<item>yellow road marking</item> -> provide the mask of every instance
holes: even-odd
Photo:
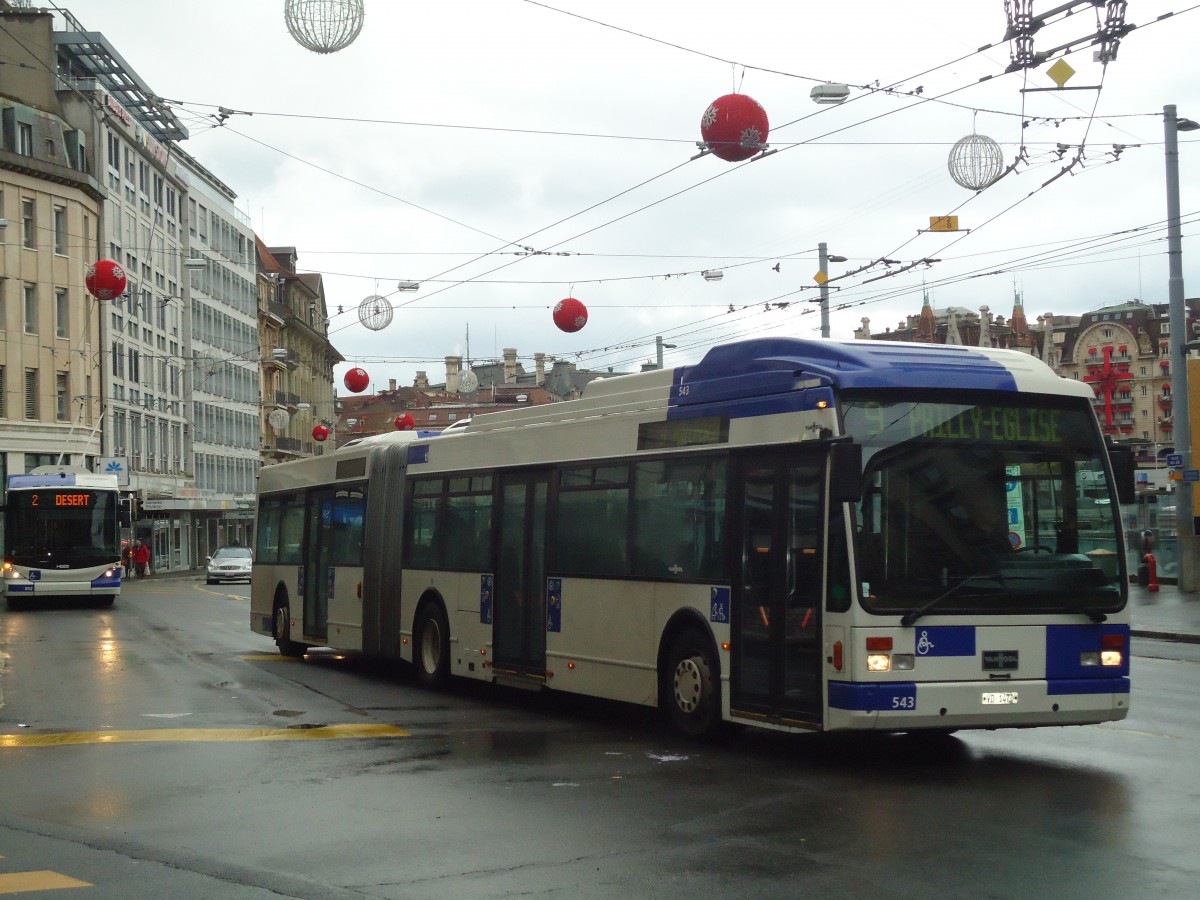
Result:
[[[0,748],[128,743],[173,742],[293,741],[300,740],[382,738],[409,737],[409,732],[394,725],[346,724],[303,728],[232,728],[160,729],[53,733],[43,734],[0,734]]]
[[[51,871],[45,870],[4,874],[0,874],[0,894],[8,894],[32,891],[87,887],[94,886],[88,882],[82,881]]]

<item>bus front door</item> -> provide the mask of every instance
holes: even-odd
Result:
[[[788,456],[747,456],[740,470],[741,576],[736,582],[732,614],[731,709],[756,718],[819,725],[822,717],[820,601],[823,577],[823,457],[797,461],[795,454]]]
[[[545,472],[507,474],[502,477],[499,535],[499,553],[495,575],[493,610],[493,666],[497,675],[544,682],[546,645],[545,560],[546,514],[549,474]]]

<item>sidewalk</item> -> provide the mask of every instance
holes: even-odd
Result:
[[[1182,593],[1176,584],[1162,584],[1156,593],[1134,583],[1129,587],[1129,599],[1132,634],[1137,637],[1200,643],[1200,593]]]

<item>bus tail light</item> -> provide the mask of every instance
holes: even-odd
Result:
[[[832,646],[832,655],[830,661],[834,667],[839,672],[843,670],[843,645],[840,640],[834,642]]]

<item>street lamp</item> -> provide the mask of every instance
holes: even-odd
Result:
[[[1183,471],[1193,468],[1188,380],[1187,318],[1183,283],[1177,132],[1198,130],[1200,124],[1192,120],[1178,117],[1174,103],[1163,107],[1165,142],[1167,216],[1169,325],[1171,333],[1171,366],[1176,452],[1183,456]],[[1177,482],[1176,497],[1177,550],[1179,557],[1179,586],[1182,591],[1191,592],[1197,590],[1194,553],[1193,489],[1190,481]]]
[[[835,105],[843,103],[849,96],[850,90],[847,84],[828,83],[815,86],[810,90],[810,99],[817,104],[828,105]]]
[[[819,256],[819,270],[818,279],[820,294],[820,316],[821,338],[830,338],[828,277],[828,263],[833,262],[838,263],[847,261],[847,257],[828,254],[826,242],[820,242],[818,246]]]
[[[656,336],[657,364],[657,369],[662,370],[664,366],[664,362],[663,353],[664,349],[675,349],[677,345],[674,344],[664,343],[661,336]]]

